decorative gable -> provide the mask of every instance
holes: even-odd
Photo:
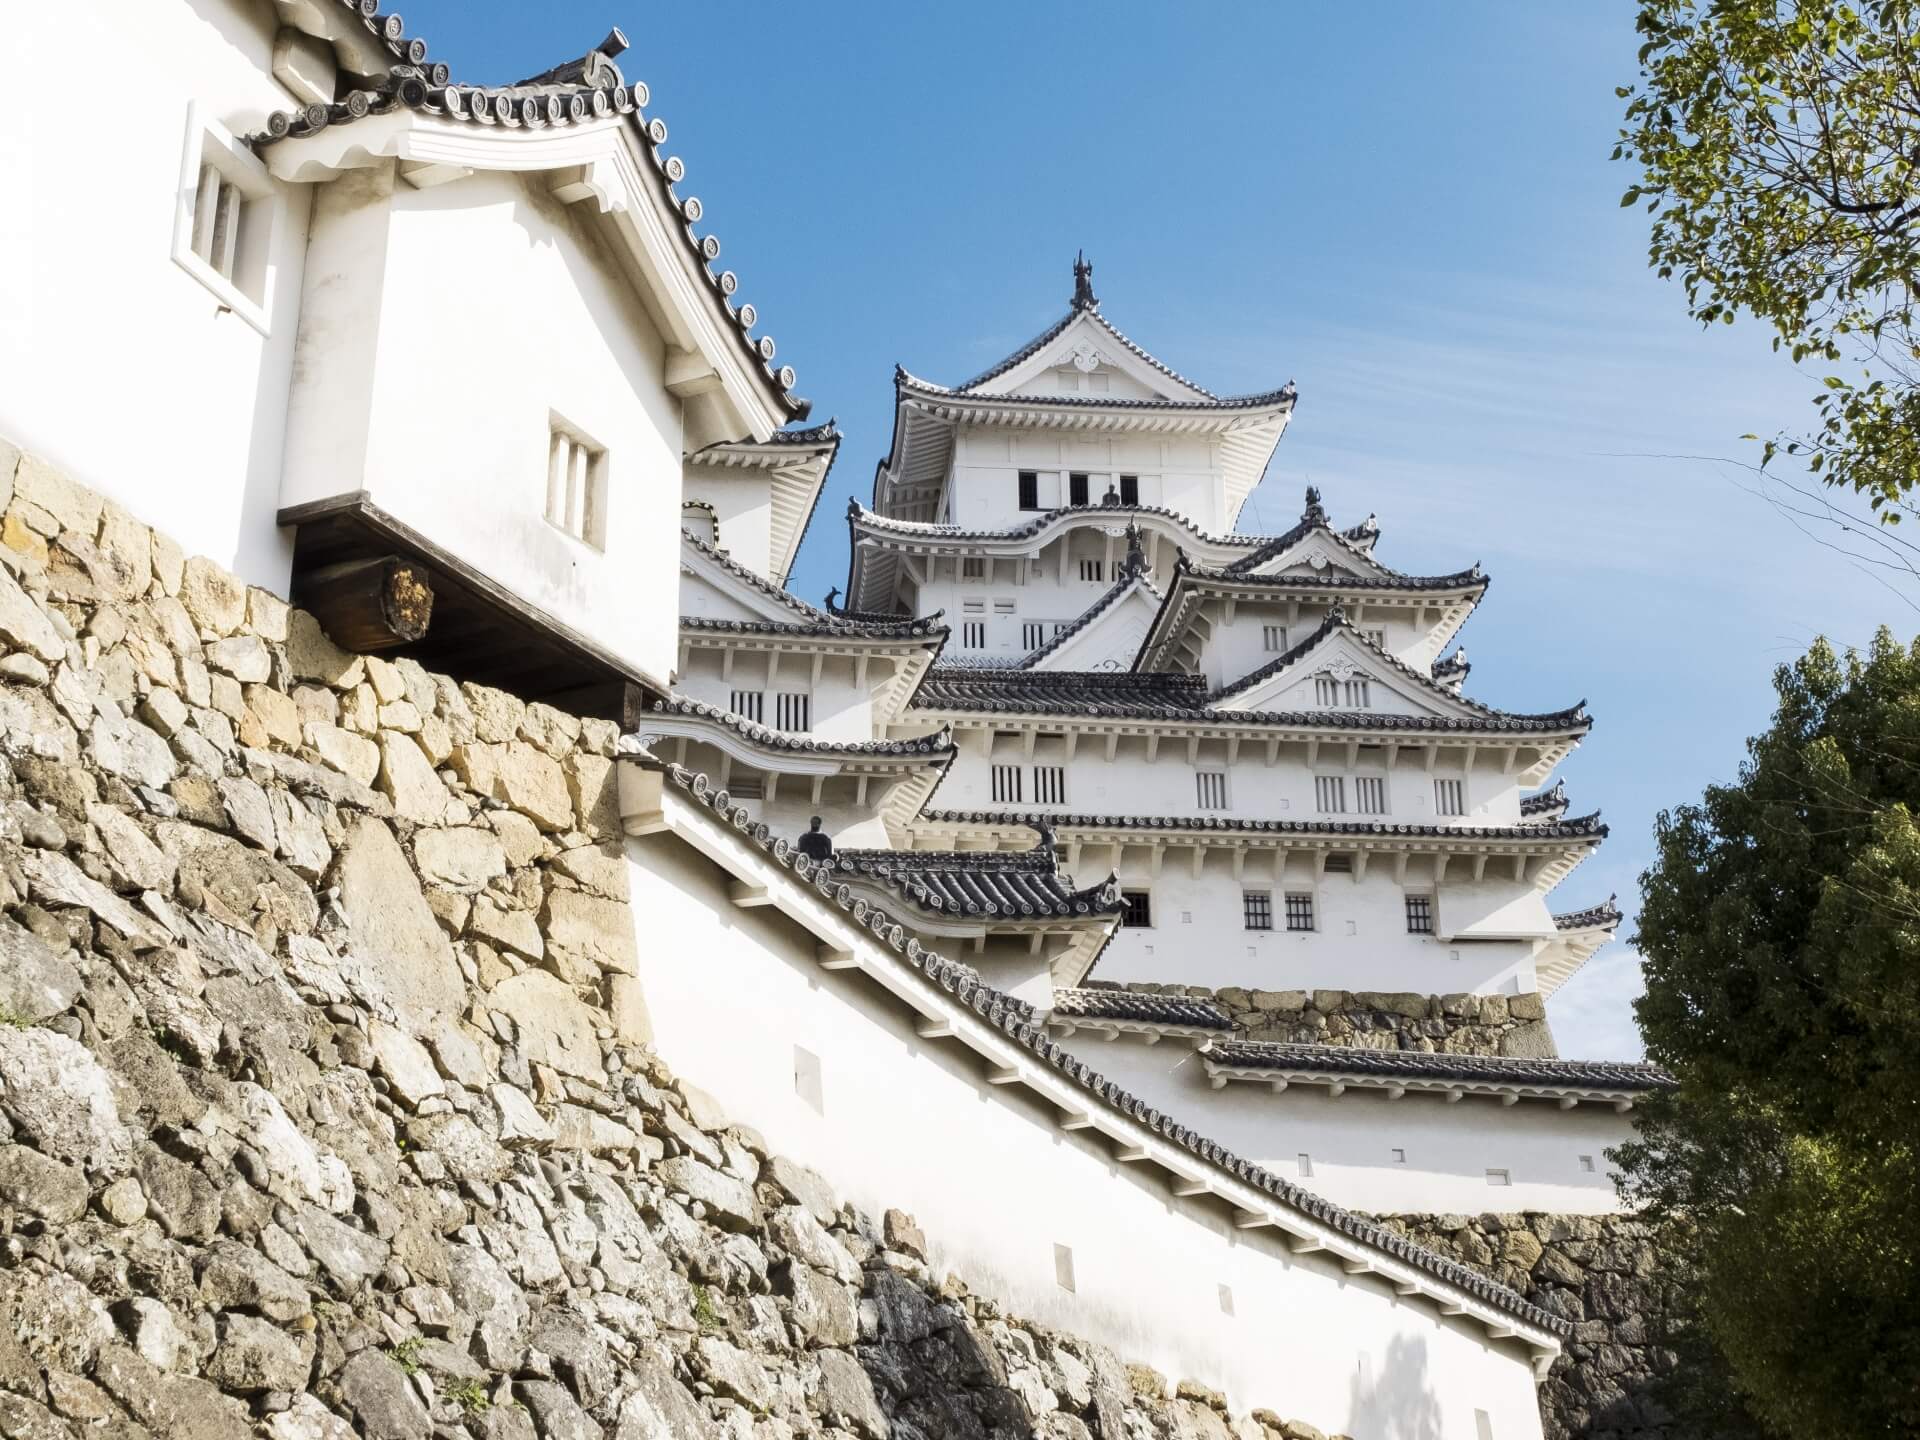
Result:
[[[1162,602],[1149,585],[1141,579],[1089,619],[1084,619],[1031,659],[1026,668],[1083,673],[1092,672],[1120,673],[1129,670]]]
[[[1031,345],[1030,352],[1008,367],[963,388],[966,392],[984,395],[1072,395],[1084,399],[1155,399],[1180,402],[1211,400],[1213,396],[1158,364],[1101,318],[1096,308],[1079,309]]]
[[[1212,704],[1217,711],[1367,713],[1420,717],[1469,715],[1467,706],[1426,685],[1340,620],[1332,622],[1270,666],[1225,689]]]

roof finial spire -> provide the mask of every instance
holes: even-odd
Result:
[[[1327,514],[1323,506],[1319,489],[1311,485],[1307,485],[1305,495],[1305,509],[1302,515],[1302,523],[1327,523]]]
[[[1097,308],[1099,302],[1092,289],[1091,278],[1093,267],[1085,258],[1083,249],[1077,253],[1073,269],[1075,284],[1072,307],[1076,311]]]
[[[1147,565],[1143,540],[1143,533],[1138,521],[1130,521],[1125,531],[1127,546],[1127,552],[1123,567],[1128,574],[1137,577],[1146,571]]]

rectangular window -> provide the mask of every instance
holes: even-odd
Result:
[[[804,692],[779,692],[776,697],[776,729],[787,733],[802,734],[810,732],[810,696]]]
[[[551,420],[545,515],[549,523],[576,539],[597,548],[604,548],[606,529],[606,452],[578,432],[556,419]]]
[[[1364,710],[1370,708],[1370,687],[1367,677],[1353,677],[1344,682],[1344,698],[1348,709]]]
[[[1354,872],[1354,862],[1352,854],[1342,853],[1328,854],[1324,863],[1325,873],[1350,874]]]
[[[1287,627],[1280,625],[1264,625],[1262,629],[1264,650],[1269,653],[1281,653],[1287,649]]]
[[[1433,933],[1433,901],[1429,894],[1410,894],[1404,897],[1407,933],[1429,935]]]
[[[735,774],[729,778],[726,788],[731,798],[737,801],[764,799],[764,778],[759,776],[746,776]]]
[[[1510,1171],[1505,1168],[1488,1168],[1485,1172],[1486,1182],[1490,1187],[1507,1187],[1511,1185]]]
[[[1594,1155],[1584,1154],[1579,1157],[1581,1171],[1592,1174],[1596,1169]]]
[[[1104,564],[1102,559],[1083,559],[1080,563],[1080,575],[1082,580],[1101,584],[1104,574]]]
[[[961,579],[985,579],[986,565],[984,557],[962,557],[961,564]]]
[[[270,326],[272,274],[270,252],[277,205],[276,190],[270,175],[251,149],[193,104],[188,106],[187,129],[178,183],[171,257],[227,307],[260,333],[267,334]]]
[[[764,691],[736,689],[731,692],[730,708],[734,714],[757,724],[763,723],[764,713]]]
[[[1436,779],[1435,784],[1436,813],[1443,816],[1461,816],[1465,814],[1464,795],[1464,781],[1459,779]]]
[[[1032,511],[1040,509],[1038,494],[1038,473],[1032,470],[1020,470],[1018,474],[1018,508],[1023,511]]]
[[[1012,764],[994,764],[991,768],[991,792],[993,801],[1001,803],[1019,803],[1022,799],[1022,772],[1019,766]]]
[[[1053,1248],[1055,1264],[1056,1281],[1060,1288],[1071,1293],[1075,1290],[1073,1255],[1070,1247],[1056,1243]]]
[[[1309,1153],[1300,1151],[1297,1155],[1297,1172],[1300,1179],[1311,1178],[1314,1174],[1312,1160]]]
[[[1244,890],[1243,895],[1243,911],[1244,929],[1256,931],[1270,931],[1273,927],[1273,912],[1270,892],[1265,890]]]
[[[794,1086],[795,1092],[802,1102],[819,1114],[824,1114],[824,1104],[821,1061],[818,1056],[805,1048],[796,1045],[793,1052]]]
[[[1066,803],[1065,767],[1061,766],[1035,766],[1033,770],[1033,799],[1036,804],[1061,805]]]
[[[1339,703],[1339,682],[1329,675],[1316,675],[1314,679],[1314,701],[1316,705],[1331,707]]]
[[[1356,809],[1360,814],[1383,815],[1387,813],[1387,783],[1384,777],[1360,776],[1355,778],[1355,791]]]
[[[1142,890],[1126,890],[1122,895],[1124,906],[1122,914],[1122,926],[1126,928],[1151,928],[1152,922],[1150,892]]]
[[[1363,635],[1377,648],[1383,651],[1386,649],[1385,630],[1376,628],[1363,631]]]
[[[1036,649],[1045,644],[1053,627],[1047,622],[1029,622],[1022,623],[1022,648],[1029,651]]]
[[[1285,917],[1287,931],[1308,932],[1314,930],[1314,901],[1311,893],[1290,892],[1285,895]]]
[[[993,607],[995,615],[1011,615],[1015,613],[1016,607],[1016,600],[1009,598],[1004,599],[994,599]]]
[[[1069,472],[1069,505],[1077,507],[1089,504],[1089,472]]]
[[[1404,1148],[1394,1147],[1391,1151],[1392,1163],[1397,1164],[1406,1164],[1406,1152]]]
[[[1341,776],[1321,775],[1315,777],[1316,804],[1319,811],[1325,814],[1340,814],[1346,812],[1345,778]]]
[[[1139,477],[1135,474],[1120,474],[1119,479],[1119,494],[1122,505],[1136,506],[1140,503],[1139,496]]]
[[[1205,810],[1219,810],[1227,808],[1226,772],[1221,770],[1198,770],[1196,774],[1196,795],[1198,808]]]
[[[979,650],[985,648],[985,625],[983,621],[964,621],[962,625],[961,645],[963,649]]]

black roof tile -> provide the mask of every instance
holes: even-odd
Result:
[[[1209,1041],[1200,1054],[1218,1063],[1241,1068],[1307,1071],[1412,1079],[1537,1086],[1568,1086],[1617,1090],[1655,1090],[1673,1088],[1675,1079],[1660,1067],[1641,1063],[1526,1059],[1399,1050],[1376,1050],[1355,1046],[1333,1046],[1228,1039]]]
[[[831,861],[839,872],[877,879],[924,911],[971,917],[1042,918],[1079,916],[1097,918],[1118,913],[1125,904],[1112,880],[1077,890],[1059,869],[1051,842],[1027,852],[990,852],[838,850]]]
[[[1553,915],[1557,929],[1570,931],[1600,927],[1610,928],[1618,926],[1624,917],[1616,902],[1618,896],[1610,896],[1607,902],[1581,910]]]
[[[814,635],[840,634],[865,638],[940,638],[949,633],[940,611],[926,617],[870,616],[813,606],[785,589],[774,585],[724,551],[683,530],[682,541],[756,590],[790,610],[796,618],[790,622],[739,621],[681,616],[682,627],[719,631],[734,630],[744,633],[790,633]]]
[[[921,815],[929,823],[1049,825],[1057,829],[1163,829],[1234,834],[1288,834],[1375,837],[1459,838],[1523,841],[1542,839],[1603,840],[1609,831],[1596,814],[1553,822],[1507,826],[1407,824],[1353,820],[1321,820],[1309,821],[1246,819],[1218,815],[1170,816],[935,809],[927,809]]]
[[[1067,1020],[1115,1019],[1231,1031],[1233,1023],[1227,1012],[1216,1004],[1183,996],[1154,995],[1096,985],[1080,988],[1055,988],[1052,1016]]]
[[[799,754],[830,756],[918,756],[946,759],[955,754],[951,730],[947,727],[910,739],[839,742],[815,740],[810,737],[769,729],[724,709],[683,696],[673,695],[652,704],[651,713],[689,717],[714,722],[764,747]]]

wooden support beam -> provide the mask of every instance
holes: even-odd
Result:
[[[1065,1130],[1074,1131],[1091,1128],[1094,1123],[1093,1117],[1085,1112],[1071,1111],[1063,1114],[1059,1122],[1059,1127]]]
[[[1326,1247],[1320,1240],[1303,1236],[1294,1236],[1289,1243],[1289,1247],[1294,1254],[1308,1254],[1323,1251]]]
[[[942,1039],[951,1038],[955,1033],[950,1023],[943,1019],[937,1019],[922,1017],[915,1025],[915,1033],[922,1039]]]
[[[1017,1083],[1021,1078],[1018,1070],[1012,1067],[1000,1066],[993,1066],[988,1069],[986,1078],[990,1084],[1001,1085]]]
[[[773,901],[768,887],[735,880],[729,887],[729,895],[732,903],[741,908],[756,908],[768,906]]]
[[[1246,1230],[1272,1226],[1274,1222],[1267,1216],[1261,1213],[1244,1210],[1236,1210],[1234,1217],[1234,1224],[1237,1229]]]
[[[1145,1148],[1136,1146],[1126,1146],[1116,1151],[1114,1158],[1121,1163],[1127,1164],[1144,1162],[1150,1158],[1149,1152]]]
[[[855,968],[859,965],[858,958],[853,952],[824,944],[817,947],[817,960],[824,970],[843,970]]]
[[[429,572],[420,564],[394,555],[322,566],[293,576],[292,597],[296,604],[312,613],[333,642],[345,650],[363,653],[387,650],[418,641],[427,634],[432,615],[433,595]]]

